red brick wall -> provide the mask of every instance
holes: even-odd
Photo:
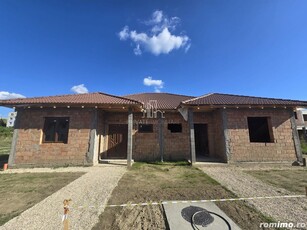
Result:
[[[133,159],[136,161],[159,161],[161,158],[160,154],[159,137],[159,128],[158,119],[142,118],[143,114],[141,113],[134,113],[133,122]],[[164,150],[164,160],[179,160],[188,159],[190,150],[189,139],[189,132],[188,125],[179,113],[167,112],[163,120]],[[127,124],[128,117],[128,113],[107,113],[106,118],[106,124]],[[153,124],[153,133],[138,133],[138,123],[149,124]],[[182,133],[171,133],[168,129],[168,123],[182,123]],[[103,144],[107,145],[107,139],[106,137]],[[106,152],[109,147],[106,146]],[[103,154],[103,150],[99,152]]]
[[[36,165],[57,165],[74,164],[79,165],[85,163],[86,155],[88,148],[89,135],[90,131],[92,115],[92,111],[84,109],[75,109],[57,108],[55,109],[27,109],[18,111],[18,115],[19,123],[17,128],[18,130],[18,136],[16,148],[15,163],[17,165],[35,164]],[[44,117],[70,117],[69,125],[68,144],[60,143],[42,143],[42,137],[43,133],[42,131],[44,124]]]
[[[194,124],[200,123],[209,125],[208,126],[208,137],[209,153],[209,157],[218,159],[224,161],[226,160],[224,147],[223,129],[222,124],[222,119],[220,111],[216,110],[217,111],[207,112],[194,112]]]
[[[226,154],[225,138],[224,135],[222,112],[221,110],[215,110],[212,115],[214,118],[213,117],[213,122],[215,125],[215,132],[214,139],[215,149],[214,156],[219,159],[223,161],[223,162],[227,162],[228,160]]]
[[[138,113],[139,114],[134,114],[133,121],[134,122],[133,126],[134,130],[133,141],[133,147],[132,154],[133,154],[132,158],[137,161],[159,161],[160,157],[159,136],[159,134],[158,119],[152,119],[142,118],[142,114]],[[138,124],[141,124],[153,124],[153,133],[139,133],[138,130]]]
[[[234,162],[237,161],[257,161],[261,162],[270,161],[292,161],[296,160],[296,157],[293,139],[290,119],[292,111],[284,109],[244,109],[226,109],[229,133],[231,154],[230,161]],[[254,116],[270,117],[274,139],[274,143],[251,143],[249,139],[249,132],[248,128],[247,117],[256,117]]]
[[[190,158],[190,149],[189,132],[189,128],[188,124],[183,118],[180,113],[176,112],[171,113],[171,112],[165,114],[164,125],[163,124],[164,144],[164,159],[167,160],[186,160]],[[170,130],[168,130],[168,124],[171,123],[182,124],[182,132],[180,133],[173,133],[172,134]]]
[[[58,108],[54,109],[27,109],[18,111],[18,136],[16,150],[15,165],[22,165],[30,164],[41,165],[55,165],[76,164],[74,165],[86,164],[86,157],[89,145],[89,139],[93,116],[93,111],[85,109],[75,109]],[[249,109],[226,109],[230,147],[230,161],[291,161],[296,159],[290,120],[290,111],[282,109],[261,110]],[[188,124],[178,112],[166,112],[163,120],[164,150],[164,160],[175,160],[190,159],[189,129]],[[134,113],[133,136],[133,159],[137,161],[160,161],[160,154],[158,123],[158,119],[151,119],[143,118],[141,113]],[[226,161],[225,150],[225,146],[222,121],[222,110],[216,110],[212,112],[194,112],[194,123],[203,123],[208,125],[209,152],[211,157],[218,158]],[[70,125],[68,140],[68,144],[58,143],[42,143],[42,131],[44,123],[44,117],[70,117]],[[247,119],[248,116],[264,116],[271,117],[271,120],[274,139],[274,143],[250,143],[249,138]],[[98,111],[98,125],[99,149],[100,155],[107,150],[107,136],[108,124],[127,124],[128,118],[128,112],[109,113]],[[153,124],[154,129],[153,133],[138,133],[138,125],[140,122],[144,123]],[[168,129],[168,123],[182,123],[182,133],[171,133]]]

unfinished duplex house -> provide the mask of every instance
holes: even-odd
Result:
[[[134,161],[162,161],[188,160],[194,163],[198,161],[209,160],[224,162],[289,162],[302,161],[301,149],[296,125],[294,112],[297,107],[307,107],[307,101],[289,100],[213,93],[197,97],[165,93],[146,93],[129,95],[121,97],[98,92],[85,94],[52,96],[6,100],[0,101],[1,106],[14,108],[17,113],[12,146],[9,158],[9,167],[16,167],[62,165],[93,165],[113,159],[126,159],[129,166]]]

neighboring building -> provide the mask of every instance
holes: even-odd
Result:
[[[10,112],[8,115],[7,124],[6,122],[6,127],[14,127],[15,121],[17,114],[17,112]]]
[[[16,118],[13,142],[9,160],[9,167],[17,167],[47,165],[94,165],[105,159],[126,159],[129,166],[132,159],[136,161],[180,160],[187,159],[193,163],[205,159],[217,159],[222,162],[287,162],[302,161],[301,149],[293,111],[298,107],[307,107],[307,101],[288,100],[232,95],[215,93],[197,97],[164,93],[149,93],[137,94],[120,97],[102,93],[85,94],[2,100],[0,106],[14,107],[18,114]]]
[[[307,109],[305,108],[297,108],[295,114],[296,123],[298,132],[301,139],[303,139],[303,138],[307,140],[307,130],[306,132],[307,126]]]

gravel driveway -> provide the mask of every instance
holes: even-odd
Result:
[[[269,196],[292,195],[295,194],[284,189],[271,186],[243,172],[243,170],[248,169],[244,167],[231,166],[233,165],[219,166],[204,165],[198,167],[207,174],[219,182],[224,186],[235,193],[239,197],[252,197]],[[275,221],[299,223],[307,223],[307,198],[282,198],[280,199],[270,199],[248,200],[254,207],[266,215],[273,217]],[[302,195],[301,193],[296,195]]]
[[[71,208],[71,213],[69,217],[70,229],[91,229],[99,220],[99,216],[103,211],[108,199],[112,191],[116,186],[119,180],[126,171],[126,167],[124,166],[105,165],[103,166],[80,168],[71,168],[71,171],[87,171],[87,173],[45,199],[31,208],[22,213],[21,215],[11,220],[4,225],[0,227],[0,229],[10,230],[15,229],[25,229],[29,230],[42,229],[46,230],[63,229],[63,225],[61,221],[63,213],[63,200],[71,198],[72,199]],[[66,169],[46,170],[46,172],[51,171],[70,171],[67,167]],[[42,169],[34,169],[32,172],[40,171],[45,171]],[[31,172],[30,170],[24,170],[24,172]]]

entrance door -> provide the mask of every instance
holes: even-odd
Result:
[[[207,124],[194,124],[195,139],[195,143],[196,157],[209,156],[208,137],[208,128]]]
[[[127,147],[128,129],[128,125],[124,124],[111,124],[109,125],[108,138],[108,143],[107,158],[126,159],[127,157]]]

